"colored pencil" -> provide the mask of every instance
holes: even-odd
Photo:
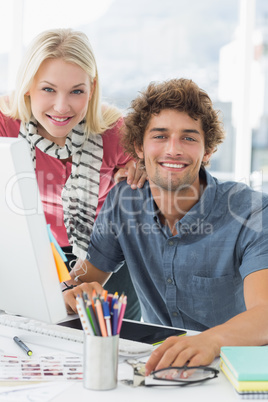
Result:
[[[97,299],[96,302],[95,306],[97,314],[97,317],[99,324],[102,336],[106,337],[107,335],[107,331],[105,323],[103,314],[102,305],[99,299]]]
[[[127,296],[124,296],[122,302],[119,315],[118,319],[117,334],[119,334],[122,326],[122,323],[126,308],[127,302]]]

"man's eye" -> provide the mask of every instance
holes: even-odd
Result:
[[[159,136],[154,136],[155,139],[163,139],[166,137],[163,135],[157,135]]]
[[[185,137],[185,140],[190,141],[195,141],[195,139],[191,137]]]

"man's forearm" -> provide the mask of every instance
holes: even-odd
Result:
[[[86,260],[78,259],[75,265],[72,269],[70,273],[71,279],[64,283],[67,283],[67,285],[78,285],[85,282],[98,282],[102,285],[106,282],[111,274],[109,273],[104,272],[93,266],[90,262]]]
[[[213,336],[217,343],[219,353],[222,346],[230,346],[235,345],[244,346],[248,345],[249,346],[263,345],[268,344],[268,304],[264,303],[237,315],[223,324],[207,330],[208,333]]]
[[[66,289],[67,291],[68,287],[76,286],[82,283],[84,281],[81,281],[79,277],[76,280],[76,271],[80,270],[80,265],[82,261],[83,260],[77,260],[76,264],[75,265],[70,272],[71,279],[67,281],[65,281],[61,284],[62,290]]]
[[[84,282],[88,282],[86,278],[87,277],[86,272],[87,274],[86,264],[84,260],[80,259],[78,259],[75,264],[70,273],[71,279],[68,283],[69,285],[69,282],[74,285],[78,285]]]
[[[171,365],[180,366],[187,364],[191,366],[207,365],[211,364],[215,357],[220,355],[221,346],[258,346],[268,344],[268,303],[263,303],[248,310],[236,316],[223,324],[214,327],[204,331],[199,334],[192,336],[179,337],[179,340],[174,337],[168,338],[164,343],[154,350],[146,365],[146,373],[148,374],[153,370],[157,370]]]

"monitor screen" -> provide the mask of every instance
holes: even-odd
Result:
[[[10,314],[20,315],[49,323],[56,323],[66,318],[67,315],[49,238],[36,178],[27,142],[23,139],[11,138],[0,138],[0,164],[1,168],[0,179],[0,243],[1,247],[0,276],[0,309]]]

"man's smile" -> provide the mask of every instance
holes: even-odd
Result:
[[[185,164],[173,163],[166,162],[163,162],[159,164],[164,167],[171,168],[180,169],[185,167],[186,166]]]

